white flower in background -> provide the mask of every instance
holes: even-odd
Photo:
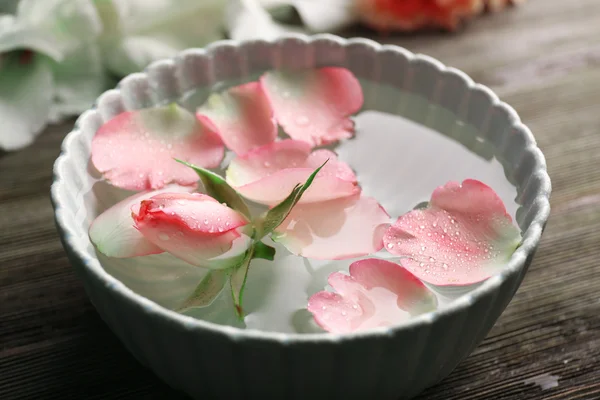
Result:
[[[15,150],[29,145],[48,122],[56,121],[67,116],[76,115],[90,107],[98,95],[108,88],[110,74],[120,76],[143,69],[147,64],[157,59],[173,56],[179,51],[189,47],[201,47],[212,41],[223,38],[222,25],[227,0],[21,0],[15,8],[16,1],[2,3],[0,12],[14,11],[14,14],[0,14],[0,121],[0,150]]]
[[[89,105],[104,86],[104,73],[100,63],[100,55],[93,42],[100,33],[102,25],[90,0],[63,1],[49,0],[40,1],[23,0],[19,4],[15,15],[0,15],[0,119],[3,123],[0,129],[0,149],[13,150],[28,145],[47,122],[67,114],[80,112],[82,101]]]
[[[113,73],[120,76],[139,71],[155,60],[174,56],[177,52],[189,47],[202,47],[211,42],[224,38],[223,22],[227,0],[94,0],[105,26],[100,40],[100,44],[106,67]]]

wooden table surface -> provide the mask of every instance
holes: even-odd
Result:
[[[437,58],[470,74],[475,80],[488,85],[515,108],[534,133],[547,159],[553,186],[552,214],[536,258],[517,294],[483,343],[444,381],[423,393],[418,399],[444,400],[495,399],[600,399],[600,2],[596,0],[531,0],[519,8],[472,22],[464,33],[393,37],[385,40]],[[139,365],[104,324],[87,299],[82,286],[68,262],[55,229],[49,195],[54,160],[58,155],[61,141],[70,128],[73,121],[48,128],[32,146],[19,152],[0,154],[0,399],[186,399]]]

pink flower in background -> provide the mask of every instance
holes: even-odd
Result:
[[[422,28],[439,27],[450,30],[456,29],[462,21],[473,17],[483,12],[486,8],[492,11],[502,10],[506,5],[523,1],[503,0],[355,0],[359,18],[363,22],[381,31],[391,31],[395,30],[410,31]]]
[[[198,193],[187,193],[187,188],[171,186],[160,191],[141,193],[124,200],[107,210],[94,221],[90,229],[90,238],[102,253],[113,257],[126,258],[168,252],[192,265],[214,269],[228,268],[238,260],[242,259],[249,244],[249,237],[244,234],[243,227],[248,224],[247,219],[239,213],[218,202],[209,196]]]
[[[329,284],[336,292],[321,291],[310,297],[307,308],[313,315],[317,324],[327,331],[334,333],[346,333],[394,325],[420,314],[435,310],[437,306],[436,297],[414,276],[409,271],[394,263],[379,259],[366,259],[351,263],[348,275],[338,272],[331,274],[328,279]]]
[[[276,142],[260,147],[232,160],[227,170],[226,176],[227,182],[245,197],[258,203],[269,205],[275,205],[287,197],[296,184],[305,181],[310,174],[327,160],[329,160],[325,166],[319,173],[308,191],[302,196],[301,203],[308,203],[334,199],[353,195],[360,192],[354,172],[347,164],[337,159],[337,155],[329,150],[323,149],[311,151],[311,145],[305,142],[290,139]]]
[[[176,183],[182,185],[194,185],[198,180],[197,174],[191,169],[175,161],[174,157],[207,168],[213,168],[219,165],[224,155],[224,147],[213,125],[208,121],[199,119],[179,106],[171,106],[124,112],[102,125],[94,137],[92,143],[92,163],[114,186],[130,190],[140,190],[159,189],[170,183]]]
[[[361,13],[361,19],[367,24],[379,30],[386,31],[399,30],[408,31],[426,27],[441,27],[452,30],[456,28],[462,19],[477,14],[483,10],[483,0],[403,0],[399,1],[393,0],[357,0],[357,6]]]
[[[409,270],[423,281],[440,286],[465,285],[476,283],[486,279],[503,268],[521,240],[520,231],[513,223],[502,201],[491,188],[476,180],[466,180],[461,184],[451,182],[434,190],[428,208],[413,210],[400,217],[384,236],[385,248],[392,254],[403,257],[400,262]]]

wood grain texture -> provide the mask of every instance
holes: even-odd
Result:
[[[447,379],[417,397],[421,400],[540,399],[587,400],[600,399],[600,26],[600,3],[596,0],[531,0],[518,9],[476,20],[462,33],[392,37],[385,40],[437,58],[470,74],[476,80],[490,86],[515,108],[531,128],[547,158],[549,170],[553,182],[552,215],[536,258],[517,294],[486,339]],[[53,164],[65,134],[73,121],[48,128],[32,146],[22,151],[0,155],[0,399],[186,399],[165,385],[130,356],[100,319],[87,298],[64,253],[55,230],[49,196]],[[558,386],[545,390],[530,381],[549,375],[558,377]]]

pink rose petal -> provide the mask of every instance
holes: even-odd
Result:
[[[407,257],[402,260],[402,264],[422,280],[438,286],[453,286],[473,284],[485,280],[504,266],[520,242],[521,238],[519,230],[514,225],[501,200],[492,189],[479,181],[466,180],[461,184],[451,182],[435,190],[428,207],[421,210],[413,210],[399,218],[386,234],[384,240],[386,249],[392,254]]]
[[[226,174],[228,183],[234,187],[239,193],[249,199],[262,204],[275,205],[285,199],[296,185],[304,183],[311,174],[328,159],[327,163],[317,176],[310,187],[301,198],[300,203],[309,203],[339,198],[353,195],[360,192],[354,173],[346,163],[338,160],[336,154],[328,150],[317,150],[311,153],[310,145],[304,142],[291,140],[275,142],[251,151],[243,156],[235,158],[231,163]]]
[[[274,110],[275,118],[291,138],[304,141],[314,146],[331,143],[341,139],[352,137],[354,130],[354,124],[348,117],[361,109],[363,102],[362,89],[359,82],[349,70],[336,67],[327,67],[303,72],[294,72],[274,71],[265,73],[260,80],[262,84]]]
[[[252,82],[229,89],[225,92],[211,95],[204,106],[198,109],[198,114],[207,117],[215,124],[222,139],[226,146],[237,154],[241,155],[257,147],[268,144],[274,141],[277,135],[277,125],[273,116],[273,110],[259,82]]]
[[[375,199],[358,194],[353,196],[324,202],[296,205],[288,217],[275,231],[272,239],[281,243],[291,252],[297,255],[317,259],[343,259],[352,258],[374,253],[382,249],[383,245],[383,236],[389,225],[390,219],[388,215]]]
[[[169,185],[161,190],[139,193],[128,198],[116,204],[105,211],[94,220],[90,226],[89,235],[91,240],[100,252],[110,257],[125,258],[161,253],[164,251],[149,241],[135,228],[131,215],[132,211],[137,214],[141,201],[145,200],[165,192],[191,192],[194,188],[188,187],[183,187],[175,185]]]
[[[96,168],[115,186],[130,190],[159,189],[172,182],[182,185],[194,185],[198,180],[198,176],[192,169],[176,162],[175,157],[205,168],[213,168],[218,166],[224,155],[224,147],[214,127],[204,121],[200,121],[192,114],[177,105],[164,107],[125,112],[112,119],[100,127],[92,142],[92,161]]]
[[[354,262],[349,267],[350,276],[337,272],[330,275],[328,280],[329,284],[337,293],[322,291],[315,294],[309,299],[308,309],[313,315],[317,323],[324,329],[333,333],[346,333],[380,327],[390,326],[406,320],[413,316],[435,310],[437,306],[436,297],[413,275],[409,271],[394,263],[384,260],[371,258]]]
[[[233,258],[241,258],[247,249],[250,238],[238,229],[249,222],[241,214],[221,204],[209,196],[200,194],[165,193],[142,201],[139,211],[132,214],[136,227],[147,239],[158,247],[193,265],[214,269],[231,267]]]

